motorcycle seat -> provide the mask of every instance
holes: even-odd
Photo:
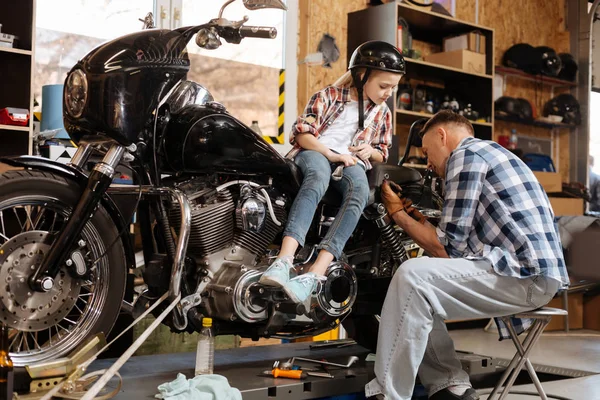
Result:
[[[394,165],[390,165],[383,163],[373,163],[373,168],[366,172],[370,190],[367,205],[373,204],[376,200],[377,191],[384,179],[390,180],[400,185],[419,182],[422,177],[420,173],[414,169],[406,167]],[[342,201],[342,195],[336,190],[330,186],[321,201],[326,204],[334,206],[339,206]],[[303,179],[303,175],[301,171],[291,159],[288,164],[292,178],[299,188]]]

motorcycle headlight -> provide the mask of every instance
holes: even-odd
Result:
[[[70,116],[77,118],[81,116],[84,110],[88,95],[88,82],[85,73],[81,70],[74,70],[68,77],[65,86],[64,99],[65,109]]]

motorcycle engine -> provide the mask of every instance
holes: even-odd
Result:
[[[206,183],[193,181],[186,184],[184,188],[191,204],[191,230],[188,245],[188,255],[193,256],[199,264],[205,266],[212,272],[216,272],[220,266],[219,262],[222,255],[224,260],[241,262],[245,265],[254,265],[283,228],[286,219],[285,200],[281,197],[272,200],[273,192],[269,196],[273,212],[280,224],[276,223],[269,214],[265,196],[248,185],[242,187],[237,193],[227,187],[218,190]],[[180,220],[180,214],[176,208],[169,213],[169,219],[172,226],[179,226]]]
[[[244,321],[248,324],[268,320],[270,307],[286,304],[286,298],[281,289],[274,292],[257,283],[261,276],[273,259],[268,248],[284,228],[287,218],[286,199],[271,188],[267,189],[250,183],[230,183],[215,187],[201,178],[178,185],[186,193],[191,204],[191,217],[192,222],[187,255],[197,262],[199,280],[196,295],[201,294],[202,301],[198,308],[202,315],[229,321]],[[307,304],[308,309],[291,318],[293,324],[300,326],[314,325],[315,320],[328,322],[350,311],[356,297],[357,289],[356,277],[351,267],[339,261],[329,267],[319,295],[314,295]],[[171,226],[178,227],[180,219],[179,211],[175,206],[168,216]]]

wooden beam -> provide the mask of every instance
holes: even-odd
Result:
[[[309,20],[311,7],[310,6],[310,0],[299,0],[299,29],[298,52],[298,61],[303,60],[308,55],[309,51],[310,25]],[[298,85],[297,89],[298,101],[298,116],[302,113],[310,97],[309,89],[309,73],[307,64],[300,64],[298,67]]]

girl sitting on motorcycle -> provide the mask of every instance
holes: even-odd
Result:
[[[330,263],[341,256],[346,242],[355,228],[368,199],[370,189],[365,172],[371,168],[371,162],[383,162],[387,160],[393,132],[391,113],[385,102],[392,95],[405,71],[404,59],[396,47],[386,42],[370,41],[359,46],[352,55],[347,72],[334,83],[313,95],[304,111],[294,124],[290,139],[294,147],[286,157],[293,159],[303,173],[304,179],[290,211],[279,255],[261,277],[260,284],[281,287],[293,302],[300,303],[319,288],[318,282],[322,280]],[[294,255],[298,247],[302,246],[318,205],[330,185],[343,195],[343,201],[334,221],[324,238],[317,247],[320,251],[316,260],[307,273],[297,276],[293,264]],[[366,108],[363,100],[367,100]]]

